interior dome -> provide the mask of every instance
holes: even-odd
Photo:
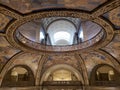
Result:
[[[80,20],[76,22],[79,23],[77,24],[69,19],[70,20],[66,19],[65,19],[61,17],[61,19],[56,19],[52,21],[53,20],[49,21],[47,20],[44,22],[48,22],[48,25],[46,26],[41,23],[44,20],[39,20],[39,23],[37,19],[37,21],[31,21],[26,23],[19,27],[17,31],[23,35],[23,36],[32,41],[43,44],[43,40],[45,44],[45,36],[46,38],[47,40],[46,45],[68,45],[77,44],[77,42],[76,38],[81,39],[81,42],[85,42],[85,41],[89,40],[98,34],[102,29],[102,27],[101,27],[95,23],[94,23],[90,21],[82,21],[79,19]],[[58,44],[55,42],[60,41],[58,40],[63,41],[63,42],[60,43],[63,43],[63,44]],[[65,41],[66,44],[64,44],[64,42]],[[75,18],[70,17],[73,19]],[[46,37],[46,35],[47,35],[49,36]],[[79,24],[79,26],[77,25]]]
[[[41,47],[43,50],[43,47],[46,48],[46,45],[49,51],[59,50],[58,47],[59,49],[62,45],[63,50],[68,51],[68,48],[70,51],[74,50],[74,48],[71,49],[71,46],[74,47],[74,45],[78,45],[78,49],[77,47],[76,50],[79,49],[85,48],[93,45],[101,39],[102,39],[103,34],[103,30],[102,27],[95,23],[91,21],[84,20],[78,19],[80,18],[76,18],[68,17],[70,18],[60,17],[51,17],[49,18],[37,19],[26,23],[20,26],[16,31],[16,35],[18,40],[24,44],[28,44],[26,45],[36,49],[40,49],[41,51]],[[51,47],[52,49],[54,45],[55,46],[54,49],[49,50]],[[67,46],[67,50],[65,49],[66,47],[64,46]]]

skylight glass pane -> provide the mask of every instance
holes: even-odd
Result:
[[[40,40],[44,39],[44,35],[43,32],[40,32]]]
[[[59,32],[58,32],[54,34],[54,38],[55,42],[59,40],[65,40],[69,41],[70,39],[70,34],[67,32],[61,31]]]
[[[83,29],[81,27],[80,30],[79,38],[83,39]]]
[[[83,30],[82,32],[81,30],[80,35],[79,37],[83,39]]]

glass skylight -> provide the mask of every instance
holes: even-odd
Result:
[[[70,38],[70,34],[68,32],[62,31],[60,31],[54,34],[54,39],[56,43],[58,40],[63,40],[61,39],[68,41],[69,43]]]
[[[73,43],[74,33],[76,32],[76,28],[74,24],[67,20],[59,20],[55,21],[49,25],[47,32],[49,34],[51,41],[52,45],[72,45]]]
[[[80,30],[79,39],[80,37],[83,41],[83,30],[81,26]]]
[[[44,35],[43,32],[40,32],[40,40],[44,39]]]

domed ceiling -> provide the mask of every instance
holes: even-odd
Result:
[[[0,81],[3,76],[6,70],[15,66],[16,65],[21,65],[23,64],[29,66],[36,76],[39,75],[41,66],[42,68],[41,72],[43,72],[50,67],[56,64],[67,64],[77,69],[79,70],[77,71],[86,70],[87,73],[88,71],[88,77],[93,67],[99,64],[108,64],[112,66],[120,71],[118,67],[120,67],[120,0],[0,0],[0,73],[1,71],[0,77]],[[81,21],[83,25],[82,27],[85,32],[86,29],[86,34],[89,32],[89,35],[87,35],[86,36],[86,41],[90,39],[89,36],[93,35],[93,37],[100,31],[102,27],[104,34],[101,38],[100,42],[97,37],[94,41],[98,41],[92,45],[90,43],[86,43],[82,45],[82,47],[77,44],[77,46],[73,47],[74,46],[69,47],[67,46],[60,48],[56,46],[57,47],[45,47],[39,46],[39,44],[34,45],[32,42],[25,44],[23,40],[22,43],[18,40],[16,33],[20,31],[26,36],[31,36],[27,38],[30,39],[34,41],[36,34],[40,34],[40,32],[37,33],[33,31],[41,30],[42,32],[41,26],[49,32],[51,32],[57,29],[57,23],[61,23],[62,21],[61,27],[64,27],[62,32],[66,31],[67,34],[65,34],[66,40],[71,41],[67,39],[66,35],[70,36],[73,35],[69,33],[70,30],[66,30],[67,25],[71,26],[72,29],[75,34],[76,27],[77,29],[81,23]],[[58,37],[58,41],[63,39],[59,39],[60,35],[60,31],[59,33],[57,32],[53,37],[59,36]],[[51,42],[55,44],[57,44],[56,43],[60,45],[62,41]],[[61,19],[62,17],[62,20],[57,22],[56,20]],[[84,48],[87,44],[89,47]],[[68,19],[65,23],[64,19]],[[79,67],[84,67],[80,70]],[[98,25],[94,27],[93,23],[96,25]],[[99,29],[98,31],[98,26],[101,27]],[[65,43],[69,44],[66,42],[62,44],[64,45]],[[37,35],[39,36],[43,37],[41,35]],[[63,52],[58,52],[58,51],[62,51]],[[87,78],[87,74],[85,74],[86,76]],[[48,25],[51,24],[51,26]],[[51,30],[48,29],[53,29]],[[54,51],[55,48],[55,53]],[[69,51],[66,50],[71,50]]]

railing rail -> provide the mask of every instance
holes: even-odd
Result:
[[[95,84],[97,86],[120,86],[120,82],[112,81],[96,81]]]
[[[68,85],[73,86],[82,86],[82,83],[79,81],[45,81],[44,80],[43,85],[48,85],[46,86],[51,85],[56,85],[57,86],[59,85],[68,86],[66,85],[70,86]]]

